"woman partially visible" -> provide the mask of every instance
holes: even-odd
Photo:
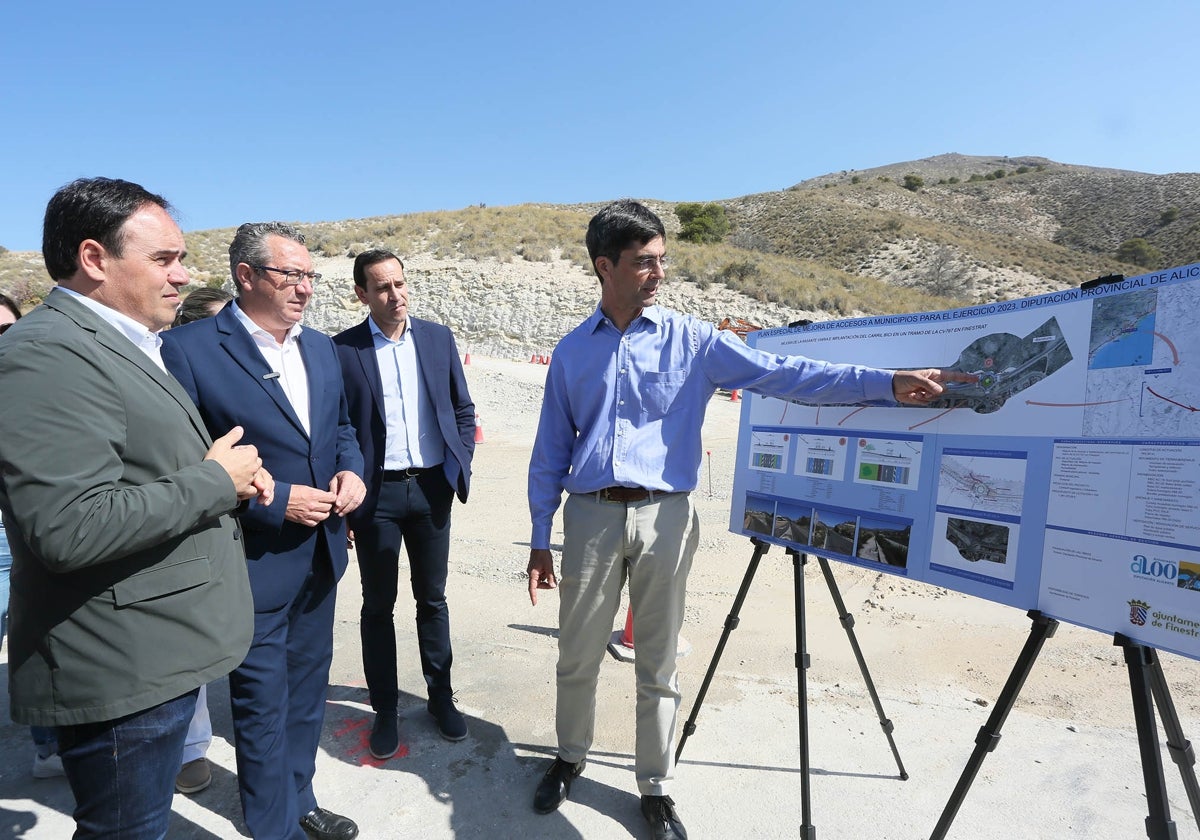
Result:
[[[233,295],[223,289],[212,287],[201,287],[189,293],[178,308],[172,327],[176,327],[213,316],[223,308],[227,302],[233,299]]]
[[[36,751],[31,774],[36,778],[50,778],[64,775],[61,759],[58,754],[57,734],[53,727],[30,727]],[[9,605],[9,582],[12,558],[6,533],[0,520],[0,643],[5,638]],[[0,341],[8,330],[22,315],[20,308],[13,298],[0,292]]]
[[[2,526],[2,512],[0,512],[0,643],[6,636],[9,596],[9,581],[12,559],[5,531]],[[0,335],[4,334],[21,316],[20,308],[10,296],[0,292]]]

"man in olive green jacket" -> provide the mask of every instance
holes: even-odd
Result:
[[[0,505],[12,552],[9,671],[12,718],[21,723],[57,727],[63,764],[76,799],[76,836],[163,836],[168,824],[175,775],[198,687],[227,673],[240,663],[252,637],[253,611],[239,527],[230,515],[242,499],[270,500],[274,487],[253,447],[239,446],[240,428],[213,443],[192,401],[162,367],[156,331],[170,323],[186,276],[183,238],[163,199],[134,184],[107,179],[81,179],[59,190],[47,208],[43,248],[47,269],[58,284],[46,301],[0,338]]]

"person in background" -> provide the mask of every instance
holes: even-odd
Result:
[[[171,323],[187,278],[185,240],[164,199],[129,181],[87,177],[60,188],[46,205],[42,255],[55,286],[42,304],[5,332],[0,344],[0,505],[13,557],[8,668],[12,718],[19,723],[56,727],[61,760],[75,800],[75,838],[165,837],[184,739],[199,687],[228,673],[243,660],[253,635],[253,606],[240,535],[232,514],[246,499],[268,505],[275,485],[253,446],[241,444],[241,428],[213,441],[189,396],[162,366],[159,331]]]
[[[35,749],[32,767],[32,776],[39,779],[61,777],[64,773],[54,727],[32,726],[30,730]],[[0,519],[0,643],[6,635],[9,606],[9,582],[12,559],[2,521]],[[8,295],[0,292],[0,335],[4,334],[22,315],[20,308],[14,299]]]
[[[188,795],[198,793],[208,788],[212,780],[211,767],[207,759],[207,752],[211,744],[212,736],[211,720],[207,700],[207,684],[200,687],[196,704],[196,710],[189,725],[182,754],[182,765],[176,777],[175,788],[177,792]],[[214,315],[234,296],[220,288],[203,286],[191,291],[179,306],[171,326],[175,327]]]
[[[171,326],[176,327],[216,315],[233,297],[231,293],[216,287],[204,286],[191,291],[183,300],[179,306]]]
[[[162,356],[168,369],[193,399],[210,430],[241,426],[277,480],[278,501],[269,509],[252,502],[241,517],[254,606],[254,638],[245,660],[229,677],[239,788],[247,828],[255,838],[349,840],[358,834],[355,821],[318,805],[312,782],[323,721],[333,643],[336,586],[348,564],[344,516],[357,508],[366,493],[361,477],[364,463],[348,416],[340,366],[330,338],[299,323],[319,278],[301,232],[281,222],[243,223],[229,247],[230,270],[238,297],[215,315],[165,332]]]
[[[21,316],[21,311],[18,305],[13,298],[4,293],[0,292],[0,335],[7,331]]]
[[[713,324],[654,305],[668,264],[664,223],[651,210],[632,200],[610,203],[592,218],[585,239],[601,288],[597,311],[563,339],[552,356],[529,470],[528,493],[532,524],[527,593],[535,606],[539,589],[560,589],[556,724],[559,750],[536,789],[533,804],[538,813],[552,813],[568,797],[572,780],[582,772],[593,737],[597,680],[623,587],[627,580],[637,648],[635,671],[637,685],[635,769],[643,815],[657,840],[684,840],[687,835],[669,794],[674,780],[673,745],[680,701],[676,660],[688,572],[699,541],[699,522],[690,495],[697,483],[701,464],[701,431],[707,403],[719,386],[809,403],[894,405],[898,402],[925,404],[942,392],[941,381],[972,381],[971,375],[936,370],[890,371],[759,352]],[[562,575],[556,576],[550,547],[551,523],[565,491]]]
[[[356,256],[353,271],[355,293],[370,312],[366,320],[334,337],[351,415],[365,460],[367,497],[349,519],[356,538],[363,599],[360,620],[364,672],[375,717],[368,749],[376,759],[388,759],[399,750],[397,659],[394,619],[401,542],[407,547],[412,595],[416,602],[417,640],[428,699],[426,707],[443,738],[454,742],[467,737],[466,722],[455,706],[451,677],[452,652],[446,590],[450,544],[451,509],[455,493],[466,502],[474,447],[475,411],[453,335],[447,326],[409,316],[410,286],[401,260],[389,251],[374,248]]]

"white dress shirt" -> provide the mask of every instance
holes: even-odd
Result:
[[[58,289],[74,298],[108,323],[146,354],[161,370],[166,371],[161,355],[162,337],[156,332],[150,331],[147,327],[120,312],[59,284]]]
[[[288,400],[300,421],[305,432],[311,436],[309,391],[306,371],[298,343],[298,337],[303,328],[299,323],[293,325],[287,332],[281,345],[270,333],[257,325],[240,309],[235,301],[232,305],[235,316],[249,334],[270,368],[278,376],[279,382]]]

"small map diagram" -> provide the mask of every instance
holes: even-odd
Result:
[[[974,374],[979,378],[973,383],[947,383],[942,395],[922,407],[945,408],[968,407],[981,414],[993,413],[1003,407],[1009,398],[1048,377],[1072,361],[1073,357],[1066,338],[1056,318],[1052,317],[1023,338],[1010,333],[993,333],[980,337],[962,350],[957,360],[947,367],[952,370]]]
[[[938,506],[1019,516],[1021,512],[1024,496],[1026,461],[1023,457],[996,457],[979,454],[944,454],[939,471]]]
[[[1200,310],[1200,291],[1193,282],[1150,290],[1140,290],[1097,300],[1093,308],[1082,434],[1089,437],[1145,436],[1168,437],[1172,436],[1191,437],[1200,435],[1200,380],[1196,372],[1200,364],[1200,332],[1195,329],[1196,312]]]
[[[1153,359],[1155,314],[1157,310],[1157,290],[1145,290],[1097,300],[1094,305],[1091,325],[1088,360],[1089,370],[1150,365]]]

